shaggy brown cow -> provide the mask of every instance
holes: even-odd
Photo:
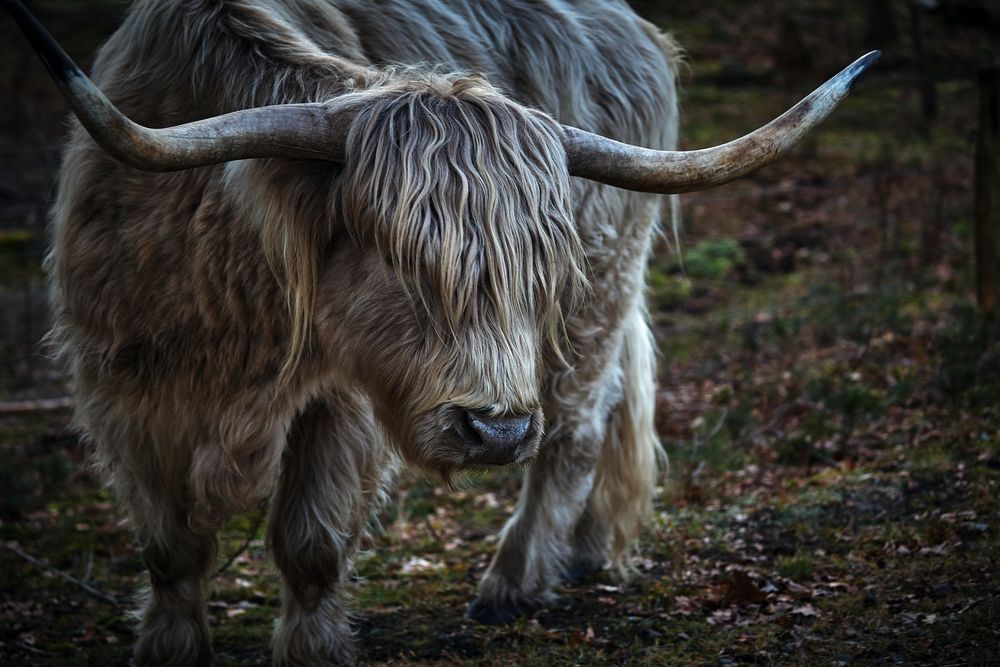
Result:
[[[447,477],[462,469],[530,461],[521,498],[468,615],[484,622],[503,622],[549,601],[553,584],[623,558],[651,501],[660,453],[653,429],[654,353],[643,302],[643,272],[663,199],[636,191],[674,193],[724,183],[773,159],[829,113],[875,56],[860,60],[773,124],[729,145],[691,153],[676,153],[675,44],[617,0],[383,0],[139,0],[97,56],[91,84],[14,0],[6,0],[81,118],[66,148],[52,230],[53,339],[74,377],[77,419],[119,500],[128,508],[151,580],[135,656],[138,665],[204,665],[212,656],[201,587],[216,554],[216,531],[227,517],[268,493],[272,498],[268,537],[285,585],[274,641],[276,664],[348,664],[355,657],[341,596],[371,507],[390,475],[395,455]]]

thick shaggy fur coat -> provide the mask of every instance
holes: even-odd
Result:
[[[359,99],[361,111],[351,128],[347,163],[274,159],[239,162],[167,174],[142,173],[114,161],[77,126],[67,147],[54,216],[54,247],[49,261],[55,317],[53,339],[74,374],[78,424],[94,443],[97,459],[132,518],[151,581],[136,656],[140,665],[208,662],[211,652],[200,587],[215,555],[215,532],[228,516],[265,495],[272,496],[269,540],[286,585],[273,650],[278,664],[337,664],[354,660],[341,591],[371,507],[392,471],[394,455],[447,476],[464,467],[461,446],[441,440],[451,405],[502,414],[535,410],[544,417],[544,439],[527,473],[523,493],[469,614],[484,621],[503,621],[547,602],[558,580],[622,560],[652,499],[659,451],[653,428],[654,352],[645,318],[643,273],[662,199],[568,178],[557,122],[650,148],[669,149],[676,143],[675,46],[618,0],[383,0],[139,0],[95,60],[93,79],[135,121],[154,128],[272,103]]]

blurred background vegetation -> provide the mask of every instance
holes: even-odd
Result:
[[[673,34],[688,52],[682,75],[682,148],[700,148],[729,140],[767,122],[860,54],[878,47],[884,56],[838,111],[789,158],[728,186],[684,196],[679,249],[669,231],[660,240],[648,274],[651,317],[661,351],[657,427],[673,463],[663,480],[657,515],[633,563],[638,574],[625,586],[607,575],[563,591],[573,605],[544,612],[509,629],[478,628],[460,618],[519,488],[518,471],[472,482],[470,488],[448,494],[435,481],[407,474],[371,540],[372,554],[360,564],[358,633],[364,659],[372,663],[421,664],[992,664],[999,646],[998,530],[1000,342],[995,321],[976,306],[974,193],[978,71],[1000,60],[1000,3],[995,0],[705,0],[699,3],[635,1],[635,10]],[[0,185],[0,541],[0,659],[9,664],[126,664],[132,639],[126,596],[143,576],[126,524],[86,466],[87,451],[68,426],[65,379],[44,355],[46,220],[68,109],[8,17],[0,20]],[[220,664],[265,664],[267,635],[277,602],[277,581],[263,548],[258,514],[237,518],[225,535],[223,553],[233,560],[216,579],[211,606]],[[121,21],[126,2],[40,0],[29,3],[69,53],[87,68],[96,47]]]

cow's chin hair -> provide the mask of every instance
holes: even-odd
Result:
[[[439,476],[445,483],[450,484],[455,475],[463,471],[467,450],[466,445],[452,429],[451,416],[446,408],[437,408],[418,415],[407,423],[399,425],[399,429],[395,431],[396,448],[406,463],[428,473]]]
[[[467,485],[471,479],[511,467],[524,467],[538,454],[538,446],[527,456],[518,461],[504,464],[467,463],[467,445],[453,428],[454,411],[444,406],[418,415],[407,428],[402,429],[397,444],[397,449],[407,464],[438,477],[452,489]]]

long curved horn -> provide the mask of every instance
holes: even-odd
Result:
[[[566,149],[570,174],[621,188],[645,192],[671,194],[711,188],[745,175],[773,161],[785,153],[832,112],[850,91],[857,80],[880,56],[880,51],[873,51],[858,59],[771,123],[743,137],[716,147],[691,151],[658,151],[630,145],[572,127],[564,126],[563,142]]]
[[[152,129],[135,123],[122,114],[75,64],[19,0],[3,0],[4,6],[8,9],[47,68],[81,122],[99,145],[120,160],[135,167],[150,171],[172,171],[242,159],[268,157],[292,157],[344,161],[346,135],[351,115],[348,110],[338,110],[335,103],[311,103],[268,106],[238,111],[170,128]]]

